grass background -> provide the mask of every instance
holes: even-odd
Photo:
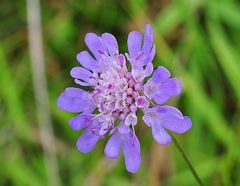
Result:
[[[154,66],[163,65],[170,69],[173,75],[181,79],[184,89],[181,97],[170,100],[169,104],[179,107],[183,113],[190,116],[193,122],[193,128],[185,135],[176,135],[180,141],[206,185],[240,185],[240,39],[240,2],[232,0],[160,0],[125,0],[121,1],[105,0],[41,0],[41,6],[45,59],[52,120],[58,160],[60,185],[102,185],[106,186],[149,185],[197,185],[181,156],[172,143],[167,146],[158,145],[152,138],[150,130],[141,122],[137,130],[141,145],[142,164],[138,173],[130,174],[125,169],[122,155],[115,161],[109,160],[104,157],[103,151],[106,139],[100,141],[90,154],[81,154],[75,147],[75,143],[81,132],[72,131],[67,122],[74,114],[67,113],[58,109],[56,105],[56,99],[66,86],[75,86],[69,75],[70,69],[78,64],[75,58],[77,53],[85,49],[84,37],[87,32],[99,33],[108,32],[115,34],[122,52],[127,52],[126,42],[128,33],[133,30],[143,30],[146,23],[150,23],[154,26],[157,49],[157,54],[154,60]],[[33,89],[27,30],[26,2],[22,0],[13,2],[6,0],[0,0],[0,185],[39,186],[50,185],[47,176],[47,168],[44,163],[44,151],[41,145],[40,132]]]

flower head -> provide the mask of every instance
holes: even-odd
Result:
[[[92,91],[86,91],[79,88],[66,88],[58,99],[58,106],[62,109],[71,112],[79,112],[80,114],[69,121],[70,126],[75,130],[85,129],[83,133],[77,141],[77,148],[82,152],[86,153],[92,150],[99,139],[104,138],[108,132],[111,136],[105,147],[105,155],[112,159],[117,158],[121,147],[125,158],[125,164],[128,171],[133,173],[138,170],[141,162],[139,141],[135,134],[134,126],[138,124],[137,111],[140,110],[144,113],[143,119],[147,126],[151,127],[153,136],[156,141],[161,144],[167,144],[171,142],[171,136],[167,133],[166,129],[177,133],[184,133],[191,128],[191,121],[189,117],[185,116],[176,108],[169,106],[160,106],[168,101],[173,96],[179,95],[181,91],[181,85],[177,78],[170,78],[170,72],[164,67],[160,66],[154,71],[152,61],[154,57],[156,48],[153,42],[153,30],[148,23],[145,28],[144,39],[141,33],[136,31],[131,32],[128,37],[128,53],[124,55],[119,53],[117,41],[113,35],[105,32],[101,37],[93,33],[88,33],[84,39],[93,56],[86,51],[82,51],[77,55],[77,59],[80,63],[82,67],[74,67],[71,71],[71,75],[75,80],[78,85],[90,87]],[[145,83],[145,77],[153,76]],[[151,105],[152,102],[158,103],[158,106]]]

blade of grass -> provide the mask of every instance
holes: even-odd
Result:
[[[24,103],[22,103],[21,99],[21,95],[19,91],[18,85],[13,73],[8,63],[4,53],[4,48],[0,42],[0,66],[1,72],[0,85],[0,93],[4,102],[6,105],[7,112],[6,116],[10,119],[9,120],[13,122],[16,129],[17,135],[24,139],[26,139],[30,140],[31,138],[31,133],[29,129],[31,129],[26,125],[28,124],[27,117],[24,110]]]
[[[216,23],[208,22],[208,31],[210,36],[210,40],[214,51],[223,70],[235,93],[238,99],[239,104],[240,102],[240,87],[238,86],[240,78],[240,74],[239,72],[240,66],[237,59],[236,55],[234,53],[234,49],[230,46],[229,41],[228,42],[225,35],[223,32],[221,27]]]
[[[60,186],[61,184],[59,173],[59,169],[58,162],[56,155],[56,149],[53,130],[50,114],[48,93],[47,90],[47,82],[45,74],[44,54],[43,50],[42,29],[41,21],[40,4],[39,0],[27,0],[27,11],[29,38],[29,50],[31,59],[31,63],[33,76],[33,85],[35,94],[37,114],[38,114],[38,120],[40,128],[40,134],[41,142],[43,149],[44,160],[48,179],[48,185],[55,186]]]

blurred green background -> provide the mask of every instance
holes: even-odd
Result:
[[[41,131],[37,117],[37,106],[34,93],[28,41],[27,20],[27,3],[22,0],[16,1],[0,0],[0,185],[39,186],[51,185],[124,186],[170,185],[187,186],[197,185],[180,154],[173,144],[166,146],[159,145],[152,139],[151,132],[143,123],[137,127],[137,132],[141,145],[142,164],[137,174],[130,174],[125,169],[122,154],[116,161],[105,159],[103,151],[106,139],[100,141],[91,153],[85,154],[78,152],[75,146],[76,141],[81,132],[72,131],[68,124],[68,120],[75,115],[59,110],[56,105],[56,99],[66,86],[76,86],[69,74],[70,69],[78,64],[75,58],[77,53],[87,49],[84,40],[86,32],[94,32],[100,34],[104,32],[114,33],[118,41],[122,52],[127,52],[127,34],[133,30],[144,30],[145,23],[150,23],[154,26],[157,49],[157,54],[154,60],[154,66],[163,65],[170,69],[173,75],[181,79],[184,89],[181,97],[172,99],[169,104],[177,106],[186,115],[192,117],[193,125],[192,129],[184,135],[176,135],[206,185],[220,186],[240,185],[240,47],[240,2],[232,0],[126,0],[119,1],[109,0],[41,0],[42,26],[47,80],[50,105],[50,111],[54,133],[57,163],[53,164],[57,173],[48,175],[49,165],[45,163],[44,157],[48,155],[42,147],[40,136]]]

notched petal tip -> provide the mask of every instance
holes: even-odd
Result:
[[[89,53],[89,52],[85,50],[83,51],[79,53],[78,53],[76,57],[78,62],[85,68],[92,71],[93,72],[97,72],[101,71],[99,64],[99,62],[94,59]]]
[[[106,52],[106,48],[103,45],[102,38],[97,35],[93,33],[88,33],[87,35],[86,33],[85,42],[86,44],[90,50],[94,55],[97,60],[101,58],[101,54]]]
[[[118,44],[116,39],[112,34],[108,33],[104,33],[103,35],[102,33],[102,39],[105,46],[107,48],[110,55],[113,56],[117,54],[118,54]]]

